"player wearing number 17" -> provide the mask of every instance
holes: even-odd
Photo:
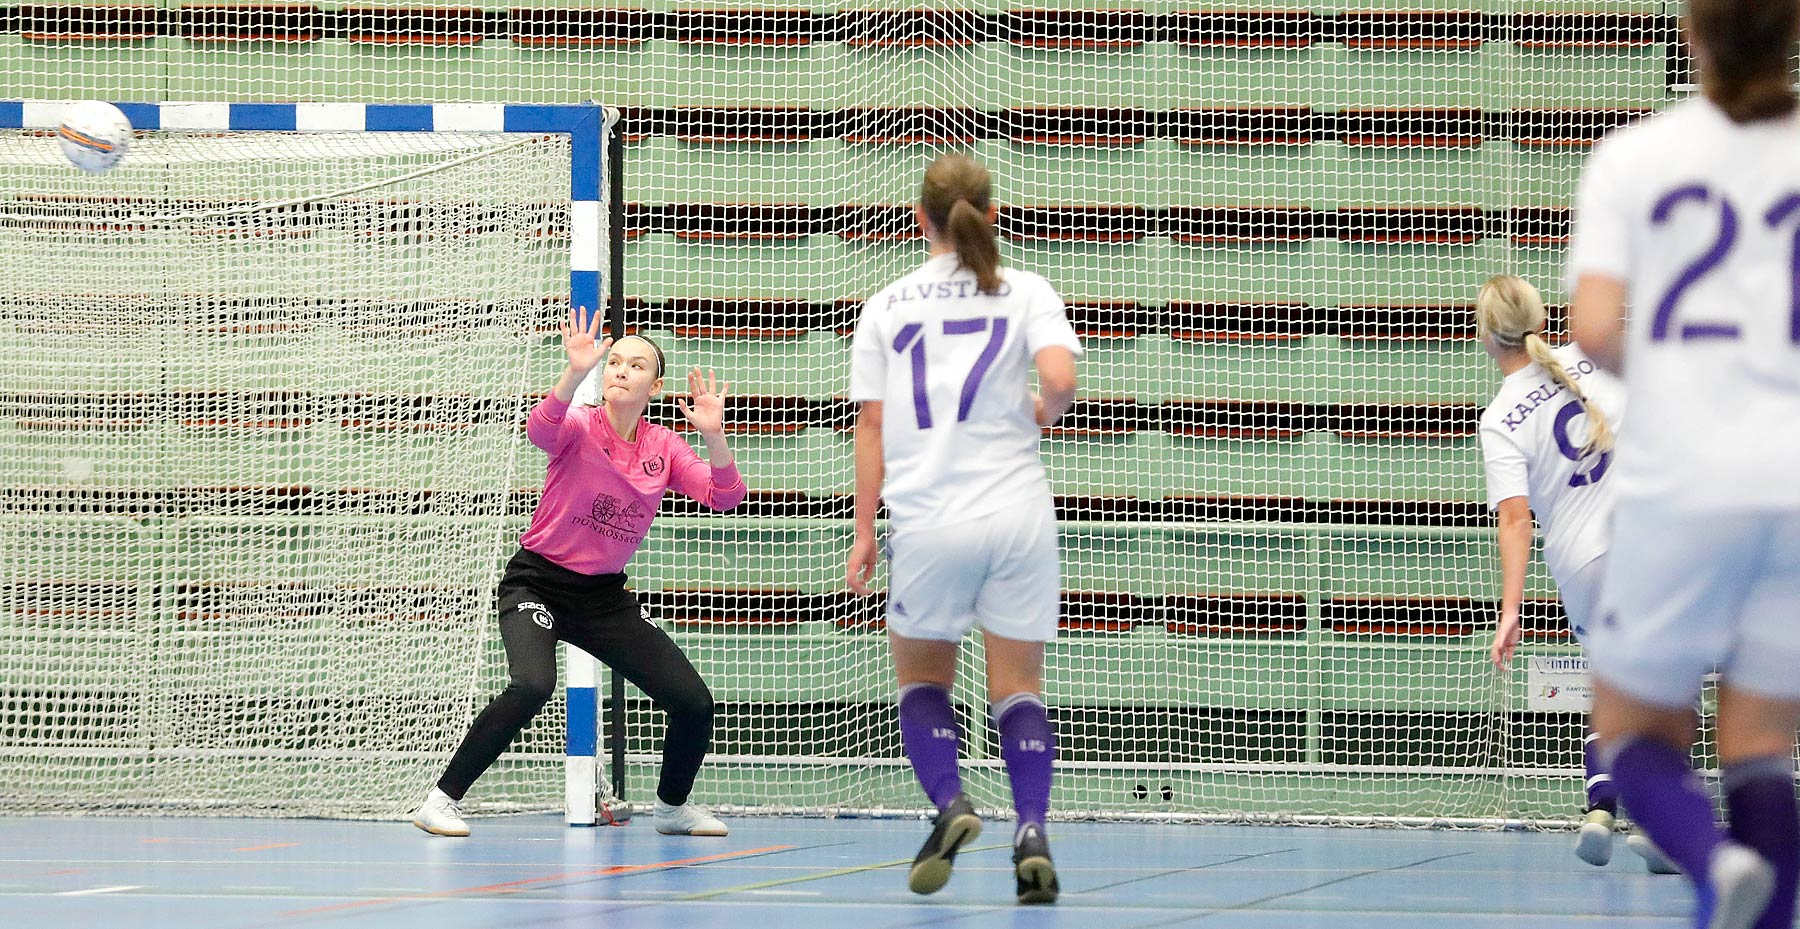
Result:
[[[855,427],[855,538],[847,569],[848,586],[866,596],[876,565],[875,513],[880,498],[890,509],[888,635],[899,687],[899,720],[905,752],[938,815],[909,873],[909,887],[917,893],[933,893],[947,882],[956,852],[980,834],[981,822],[961,790],[958,757],[961,733],[949,698],[960,640],[976,622],[983,626],[990,707],[1018,814],[1013,860],[1019,902],[1052,903],[1060,891],[1044,833],[1055,744],[1041,693],[1044,646],[1058,631],[1059,571],[1054,507],[1038,444],[1042,428],[1055,423],[1073,400],[1078,343],[1059,296],[1041,276],[999,265],[988,171],[967,157],[948,154],[927,169],[916,214],[931,251],[924,265],[875,294],[864,306],[853,342],[850,399],[860,404]],[[1028,369],[1035,364],[1042,395],[1029,391]]]
[[[1623,802],[1659,847],[1696,883],[1697,925],[1709,929],[1789,929],[1793,922],[1800,839],[1793,774],[1794,733],[1800,718],[1800,134],[1790,57],[1800,24],[1796,0],[1691,0],[1684,23],[1703,92],[1596,144],[1582,172],[1568,270],[1573,283],[1572,330],[1584,351],[1600,365],[1624,372],[1633,411],[1608,477],[1617,495],[1613,537],[1589,661],[1597,682],[1593,717]],[[1719,830],[1709,798],[1690,769],[1694,705],[1705,673],[1719,672],[1717,742],[1730,833]]]

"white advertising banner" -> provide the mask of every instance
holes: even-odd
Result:
[[[1589,677],[1587,658],[1578,656],[1532,656],[1527,659],[1527,709],[1536,712],[1588,712],[1592,707],[1593,687]]]

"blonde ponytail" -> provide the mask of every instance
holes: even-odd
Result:
[[[1612,450],[1614,443],[1614,435],[1604,415],[1585,394],[1552,352],[1547,342],[1536,332],[1524,334],[1523,346],[1531,360],[1547,371],[1553,379],[1580,402],[1588,424],[1588,439],[1581,447],[1581,457]]]
[[[921,191],[920,205],[933,226],[949,238],[961,265],[976,274],[979,292],[993,294],[1001,289],[1000,260],[994,229],[987,217],[990,207],[991,177],[985,168],[967,156],[950,154],[939,158],[927,169]]]
[[[1614,443],[1613,432],[1603,413],[1590,400],[1556,357],[1540,334],[1547,318],[1541,295],[1528,281],[1514,275],[1496,275],[1488,280],[1481,289],[1476,306],[1476,325],[1478,338],[1492,338],[1501,346],[1524,350],[1530,359],[1548,372],[1551,378],[1579,401],[1587,418],[1589,435],[1581,450],[1583,456],[1612,450]]]

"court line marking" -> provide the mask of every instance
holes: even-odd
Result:
[[[1139,882],[1227,865],[1239,863],[1248,860],[1299,851],[1299,848],[1293,848],[1240,855],[1206,864],[1184,868],[1160,871],[1155,873],[1073,891],[1065,895],[1072,896],[1104,890]]]
[[[510,894],[530,889],[535,885],[574,878],[619,875],[666,869],[707,862],[739,858],[794,849],[794,845],[776,845],[752,849],[638,865],[620,865],[599,869],[563,873],[502,883],[455,889],[432,894],[378,898],[309,908],[285,912],[281,915],[289,917],[307,916],[358,908],[421,900],[457,899],[471,894],[488,893]]]
[[[769,908],[803,906],[810,910],[827,910],[833,907],[849,907],[854,910],[879,909],[909,912],[938,911],[932,922],[943,921],[942,910],[956,913],[955,918],[1019,909],[1013,903],[975,902],[861,899],[857,900],[831,899],[814,902],[744,898],[732,900],[706,900],[690,901],[650,899],[654,891],[639,891],[629,897],[598,899],[502,898],[507,905],[562,906],[583,908],[590,922],[595,904],[624,904],[634,907],[658,903],[680,903],[697,907],[750,907]],[[1355,916],[1428,916],[1516,920],[1535,918],[1574,918],[1599,921],[1692,920],[1690,911],[1619,913],[1538,910],[1496,911],[1372,908],[1351,908],[1337,905],[1313,907],[1262,907],[1256,913],[1310,915],[1325,913]],[[1065,905],[1061,901],[1053,908],[1057,911],[1158,914],[1179,910],[1194,919],[1226,908],[1197,913],[1193,903],[1145,904],[1098,902]],[[130,896],[135,900],[242,900],[244,895],[233,894],[154,891]],[[0,897],[34,897],[47,895],[40,892],[0,892]],[[495,898],[474,898],[466,900],[447,899],[435,902],[496,902]],[[294,893],[291,897],[319,896]],[[621,910],[615,905],[608,914]]]
[[[774,880],[740,885],[695,893],[676,898],[677,901],[699,901],[734,893],[741,893],[888,868],[911,863],[914,859],[908,858],[875,864],[850,867]],[[959,850],[959,854],[964,854],[1013,847],[1008,843]]]
[[[1250,911],[1265,903],[1280,900],[1371,875],[1401,871],[1433,862],[1471,855],[1473,851],[1464,851],[1436,856],[1400,865],[1362,870],[1313,885],[1273,894],[1229,906],[1210,908],[1203,912],[1167,921],[1143,924],[1132,929],[1149,929],[1200,920],[1224,913]],[[1264,910],[1255,910],[1259,912],[1271,912]]]
[[[283,848],[296,847],[302,844],[297,842],[280,842],[232,849],[233,852],[252,852]]]
[[[186,866],[211,865],[234,865],[256,868],[268,867],[270,862],[240,857],[226,858],[138,858],[80,858],[34,859],[0,858],[0,865],[51,865],[62,864],[103,865],[140,865],[149,862]],[[399,867],[414,869],[423,863],[414,859],[391,858],[359,860],[335,859],[314,859],[284,860],[279,863],[283,868],[305,868],[321,870],[342,869],[365,870],[372,867]],[[447,871],[455,869],[514,870],[535,870],[567,864],[552,857],[540,860],[510,861],[452,861],[432,862],[430,867]],[[843,842],[791,847],[799,849],[830,848]],[[802,866],[778,866],[804,871]]]
[[[118,885],[114,886],[91,888],[80,890],[59,892],[53,895],[60,896],[78,896],[103,894],[140,889],[143,885]]]

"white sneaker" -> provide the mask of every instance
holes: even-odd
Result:
[[[470,835],[470,829],[463,819],[459,803],[435,786],[412,816],[412,824],[429,833],[442,836],[463,837]]]
[[[1605,866],[1610,862],[1613,848],[1614,815],[1602,809],[1593,809],[1588,812],[1579,830],[1575,853],[1582,860],[1594,866]]]
[[[1627,846],[1642,858],[1646,869],[1649,873],[1662,875],[1681,874],[1681,868],[1663,853],[1648,836],[1641,833],[1632,833],[1626,840]]]
[[[1714,894],[1714,906],[1707,929],[1749,929],[1763,913],[1774,890],[1775,877],[1772,867],[1759,855],[1750,849],[1732,842],[1721,844],[1708,862],[1707,877]]]
[[[689,802],[679,806],[671,806],[659,800],[655,804],[653,817],[656,831],[667,835],[725,836],[729,833],[727,826],[708,811]]]

